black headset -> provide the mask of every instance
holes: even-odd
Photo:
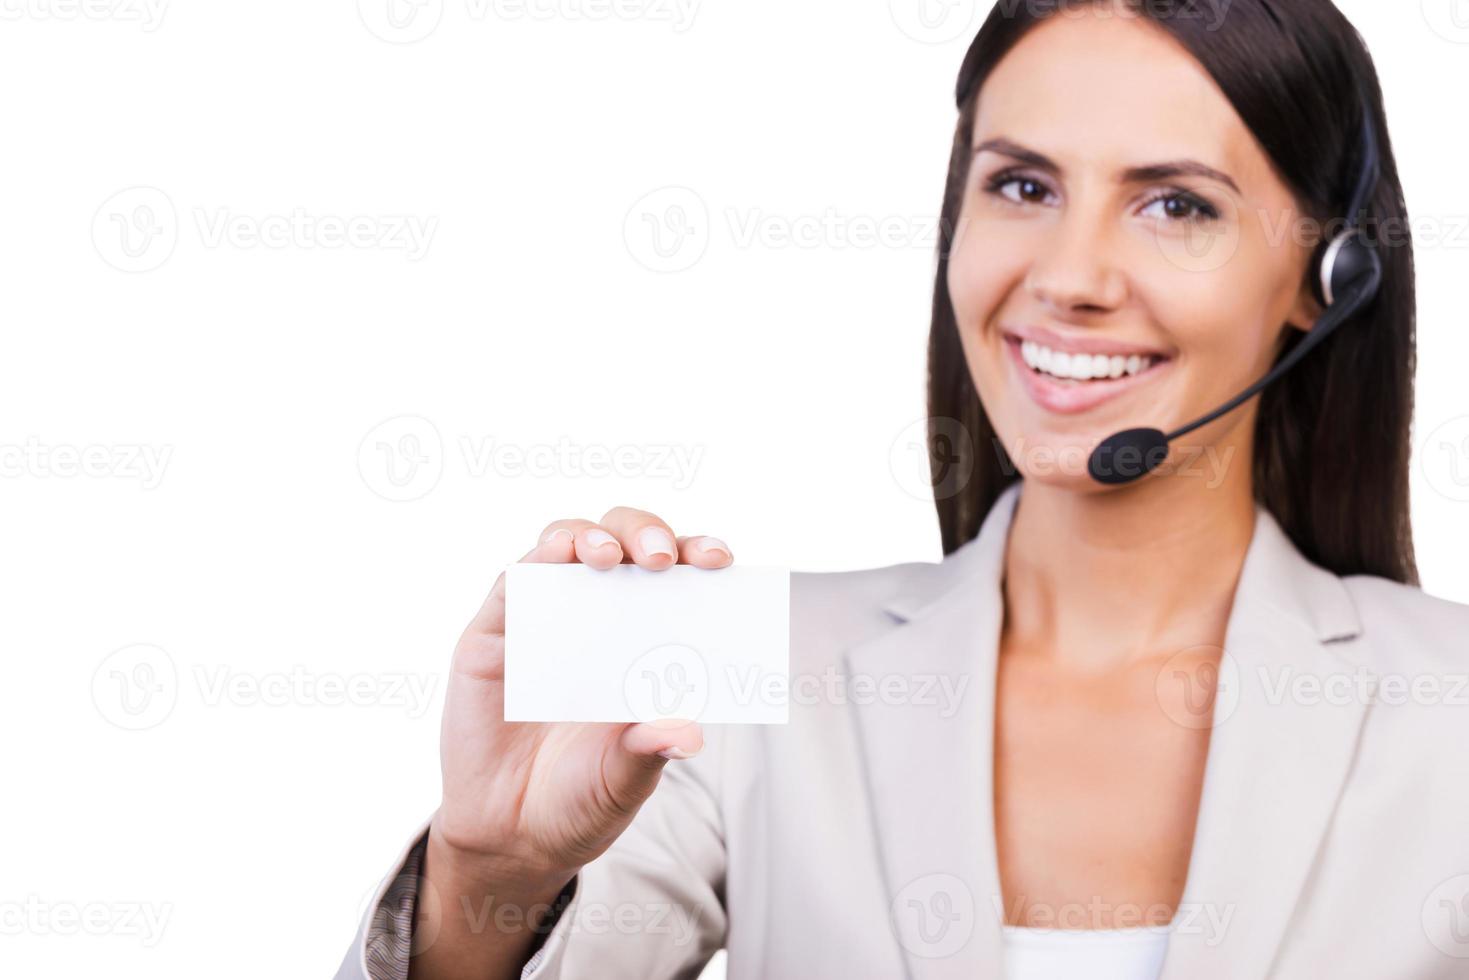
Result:
[[[1204,425],[1242,404],[1289,370],[1377,294],[1384,270],[1374,242],[1361,234],[1365,208],[1380,178],[1380,153],[1370,104],[1359,90],[1362,114],[1359,175],[1347,210],[1343,230],[1313,253],[1310,276],[1313,293],[1325,310],[1303,339],[1263,377],[1215,410],[1167,434],[1150,426],[1123,430],[1104,439],[1092,452],[1088,464],[1089,475],[1099,483],[1112,485],[1129,483],[1152,471],[1167,458],[1170,442]],[[970,57],[966,57],[955,94],[961,109],[973,85]]]

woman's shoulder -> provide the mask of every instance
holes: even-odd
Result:
[[[1469,809],[1469,767],[1463,750],[1469,738],[1469,605],[1430,595],[1419,587],[1372,575],[1348,575],[1340,579],[1355,606],[1361,628],[1352,657],[1372,683],[1365,695],[1371,706],[1360,748],[1361,785],[1373,787],[1375,800],[1404,799],[1425,793],[1437,799],[1442,810],[1462,822],[1462,814]],[[1455,853],[1469,857],[1460,831],[1454,839]],[[1428,831],[1416,825],[1413,832],[1420,836]]]
[[[1353,601],[1362,630],[1358,640],[1364,648],[1359,660],[1373,679],[1374,727],[1400,753],[1410,747],[1416,762],[1409,768],[1420,776],[1430,771],[1460,779],[1467,774],[1458,760],[1446,768],[1444,751],[1461,760],[1463,746],[1469,743],[1469,605],[1434,596],[1416,586],[1373,575],[1341,576],[1341,582]]]
[[[791,571],[791,586],[793,599],[803,602],[836,602],[857,605],[881,606],[897,595],[910,591],[938,578],[944,569],[943,562],[910,561],[881,566],[835,571]]]
[[[955,566],[952,555],[940,562],[912,561],[858,569],[835,571],[792,571],[790,580],[792,655],[798,659],[832,660],[841,650],[898,626],[922,600],[942,592],[954,575]]]
[[[1373,639],[1376,653],[1398,661],[1429,668],[1469,671],[1469,605],[1432,595],[1417,586],[1374,575],[1358,574],[1341,577],[1341,581],[1351,597],[1366,637]]]
[[[922,586],[941,566],[936,563],[914,561],[875,567],[834,571],[792,571],[790,581],[792,614],[857,616],[875,622],[883,621],[888,607],[897,597]]]

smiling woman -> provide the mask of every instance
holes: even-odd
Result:
[[[1469,838],[1469,715],[1431,700],[1459,678],[1469,610],[1418,590],[1406,497],[1414,358],[1412,245],[1399,238],[1372,263],[1371,288],[1336,289],[1378,223],[1403,224],[1400,189],[1372,62],[1359,36],[1328,0],[1235,0],[1225,4],[1035,1],[997,4],[963,60],[934,291],[928,357],[934,487],[945,560],[790,578],[790,672],[797,692],[818,676],[886,692],[885,698],[799,697],[786,725],[699,725],[697,714],[632,725],[512,724],[503,720],[506,595],[503,575],[456,648],[443,725],[443,801],[377,894],[341,978],[693,977],[724,947],[730,977],[1102,977],[1114,980],[1450,977],[1469,954]],[[550,525],[523,561],[725,569],[735,559],[722,540],[677,534],[655,515],[626,507]],[[1190,435],[1141,479],[1117,484],[1095,479],[1087,457],[1111,433],[1156,425]],[[1423,699],[1381,698],[1367,675],[1405,680]],[[1297,364],[1254,398],[1257,378]],[[1190,464],[1206,453],[1207,481]]]
[[[945,196],[929,355],[931,418],[959,420],[972,438],[954,449],[977,473],[964,490],[937,502],[946,552],[969,540],[1005,485],[1032,470],[1023,456],[1083,460],[1100,439],[1127,426],[1191,420],[1255,380],[1301,341],[1321,311],[1306,271],[1342,221],[1361,163],[1362,112],[1386,133],[1372,61],[1354,30],[1330,3],[1234,3],[1227,17],[1154,4],[1053,2],[1021,5],[1012,16],[991,16],[969,49],[957,85],[960,109]],[[1384,281],[1379,297],[1282,383],[1198,432],[1170,458],[1175,469],[1207,452],[1250,461],[1250,478],[1236,481],[1236,497],[1253,490],[1307,557],[1342,574],[1362,572],[1416,584],[1409,520],[1407,478],[1415,329],[1412,243],[1401,236],[1383,251]],[[1395,163],[1384,137],[1380,176],[1364,215],[1373,227],[1398,228],[1406,219]],[[1097,392],[1047,378],[1126,377],[1095,354],[1151,353],[1154,367],[1137,382],[1095,384]],[[1074,465],[1053,475],[1074,490],[1086,490],[1085,466]],[[1037,345],[1019,360],[1005,347],[1026,339]]]

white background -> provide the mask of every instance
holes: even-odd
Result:
[[[431,0],[400,30],[386,20],[386,0],[229,4],[182,0],[2,0],[0,46],[5,144],[4,355],[0,436],[12,460],[0,483],[4,674],[0,697],[8,788],[0,815],[0,974],[18,977],[330,976],[352,935],[367,894],[438,798],[437,727],[448,650],[504,563],[520,557],[547,521],[629,503],[663,514],[678,531],[721,534],[742,561],[829,570],[939,557],[937,529],[908,427],[921,419],[934,230],[954,118],[950,93],[959,61],[988,4],[931,0],[926,28],[914,0],[824,4],[771,0],[622,0],[617,8]],[[1468,134],[1451,108],[1469,87],[1469,15],[1451,0],[1342,0],[1377,56],[1410,212],[1442,233],[1418,244],[1420,372],[1412,481],[1419,561],[1427,591],[1469,603],[1469,423],[1463,378],[1469,347],[1460,288],[1469,276]],[[531,475],[495,450],[536,452],[563,443],[575,455]],[[620,448],[631,476],[588,476],[584,454]],[[649,220],[692,231],[668,258],[656,253]],[[92,473],[68,475],[67,452],[86,453]],[[330,247],[332,229],[352,219],[355,241]],[[341,705],[329,684],[366,685]]]

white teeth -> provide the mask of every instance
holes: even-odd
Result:
[[[1135,375],[1145,370],[1155,362],[1156,358],[1151,355],[1104,355],[1070,354],[1045,347],[1031,341],[1022,341],[1021,352],[1025,363],[1033,369],[1062,379],[1089,380],[1095,378],[1118,378],[1124,375]]]

